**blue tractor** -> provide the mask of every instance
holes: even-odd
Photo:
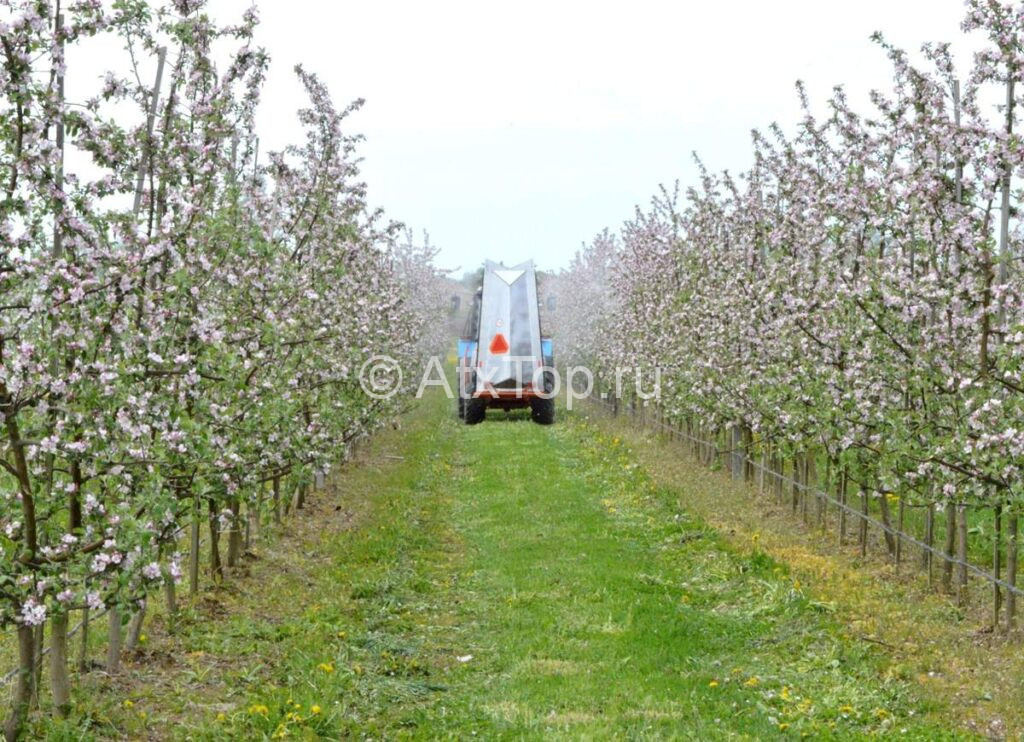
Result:
[[[551,339],[542,336],[534,265],[531,261],[510,268],[487,260],[485,264],[482,286],[475,295],[464,332],[458,343],[459,417],[470,425],[482,422],[489,407],[507,410],[530,407],[533,421],[542,424],[554,423],[554,386],[553,349]]]

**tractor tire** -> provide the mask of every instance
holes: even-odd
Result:
[[[470,398],[465,400],[464,407],[464,422],[468,425],[475,425],[484,421],[486,414],[486,400],[481,398]]]
[[[530,403],[532,420],[536,423],[543,425],[549,425],[554,423],[555,411],[555,403],[553,398],[548,399],[538,398],[533,398]]]

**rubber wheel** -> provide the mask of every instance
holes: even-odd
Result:
[[[484,421],[486,413],[486,400],[481,398],[471,398],[464,401],[464,420],[466,424],[471,425],[479,424]]]
[[[555,409],[554,399],[535,398],[531,400],[531,416],[534,422],[543,425],[549,425],[554,423]]]

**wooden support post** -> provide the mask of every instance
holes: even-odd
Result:
[[[902,535],[904,530],[905,516],[905,500],[903,496],[900,496],[898,501],[897,528],[894,560],[895,564],[895,570],[898,574],[900,568],[902,555]]]
[[[925,542],[928,547],[934,547],[934,506],[930,502],[926,507],[925,538]],[[929,550],[924,550],[923,556],[925,565],[927,572],[927,578],[929,587],[933,586],[933,553]]]
[[[159,47],[158,52],[158,62],[156,78],[150,97],[147,121],[147,133],[139,166],[133,209],[133,213],[137,215],[141,207],[142,197],[146,176],[149,171],[152,157],[152,139],[159,96],[166,56],[166,47]]]
[[[1017,544],[1018,536],[1018,515],[1014,512],[1007,515],[1006,570],[1006,582],[1012,587],[1016,587],[1018,552]],[[1008,632],[1012,630],[1014,625],[1016,608],[1016,594],[1011,590],[1007,590],[1006,600],[1005,629]]]
[[[958,604],[962,606],[966,604],[968,581],[968,574],[966,566],[968,529],[967,516],[967,506],[960,503],[957,507],[957,594]]]
[[[1000,580],[1002,551],[1001,537],[1002,523],[1002,507],[998,505],[994,508],[993,521],[994,528],[993,541],[993,561],[992,574],[995,581]],[[1000,616],[1002,604],[1002,591],[998,583],[993,581],[993,605],[992,622],[993,628],[998,628],[1000,621]]]

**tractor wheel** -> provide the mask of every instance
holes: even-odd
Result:
[[[470,398],[465,400],[464,407],[464,420],[466,424],[471,425],[479,424],[484,421],[486,413],[486,400],[481,398]]]
[[[549,425],[554,423],[555,404],[553,399],[535,398],[531,400],[531,416],[534,422],[544,425]]]

